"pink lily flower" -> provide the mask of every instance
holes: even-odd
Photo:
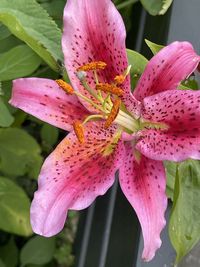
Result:
[[[42,167],[38,183],[38,189],[35,193],[31,208],[31,222],[34,232],[47,237],[57,234],[64,227],[68,209],[80,210],[86,208],[95,200],[97,196],[102,195],[113,185],[115,172],[119,169],[119,179],[120,185],[126,197],[135,210],[141,224],[144,240],[143,260],[150,261],[154,256],[156,251],[161,245],[160,234],[165,224],[164,214],[167,204],[167,198],[165,193],[166,177],[162,160],[182,161],[188,158],[200,159],[200,91],[186,91],[176,90],[179,83],[191,74],[197,66],[200,60],[189,42],[175,42],[164,48],[150,60],[132,95],[130,88],[130,77],[125,45],[125,28],[121,17],[113,4],[110,0],[68,0],[64,12],[64,30],[62,40],[62,46],[65,59],[65,65],[73,88],[64,82],[38,78],[26,78],[18,79],[13,82],[13,95],[9,103],[53,125],[70,132],[45,161]]]

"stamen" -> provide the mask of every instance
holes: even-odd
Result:
[[[74,90],[71,85],[67,83],[61,79],[57,79],[59,80],[55,80],[55,81],[61,89],[63,89],[66,93],[70,94],[74,94]]]
[[[114,82],[117,84],[122,84],[125,80],[126,76],[122,75],[118,75],[114,78]]]
[[[114,79],[115,84],[122,84],[125,80],[127,76],[128,75],[129,75],[131,69],[131,65],[130,65],[124,70],[123,74],[119,75],[116,75]]]
[[[97,114],[93,114],[95,115],[91,115],[86,118],[83,122],[83,125],[87,123],[87,122],[92,120],[93,121],[100,119],[106,118],[105,117],[105,116]]]
[[[114,100],[113,103],[113,104],[110,114],[109,114],[107,119],[106,120],[105,124],[105,128],[108,128],[110,126],[117,116],[120,108],[121,102],[122,101],[118,98]]]
[[[97,61],[95,62],[91,62],[79,67],[78,69],[77,67],[77,71],[88,71],[92,70],[105,69],[105,68],[107,65],[105,62],[101,61]]]
[[[75,121],[73,124],[74,131],[77,137],[77,139],[78,139],[80,143],[84,143],[85,141],[84,132],[84,128],[80,121]]]
[[[122,89],[114,85],[113,85],[106,83],[100,83],[96,85],[96,89],[99,90],[106,92],[109,92],[113,94],[118,96],[122,96],[124,92],[123,91]]]

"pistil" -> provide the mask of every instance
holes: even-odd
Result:
[[[116,123],[122,126],[126,129],[133,133],[133,132],[137,132],[139,129],[139,125],[138,121],[137,121],[132,117],[121,110],[119,110],[119,112],[115,120],[113,121]]]

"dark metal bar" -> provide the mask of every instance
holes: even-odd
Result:
[[[142,10],[139,24],[140,26],[137,37],[136,45],[135,46],[135,50],[139,52],[141,51],[141,49],[144,38],[145,23],[147,15],[146,11],[143,8]]]
[[[93,203],[88,210],[86,219],[85,224],[85,228],[80,249],[80,253],[79,260],[77,266],[78,267],[84,267],[84,266],[86,259],[87,251],[89,240],[91,228],[93,216],[94,215],[95,203]]]
[[[113,218],[114,208],[116,197],[118,184],[116,181],[112,189],[109,202],[108,204],[107,215],[106,223],[105,228],[103,235],[102,245],[101,250],[99,262],[99,267],[105,267],[106,259],[108,248],[109,241],[111,228],[112,220]]]

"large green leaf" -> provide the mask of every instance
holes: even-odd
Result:
[[[61,28],[63,23],[63,17],[62,19],[64,7],[66,3],[66,1],[60,0],[52,0],[47,2],[41,3],[42,7],[46,9],[49,14],[55,21],[57,25]]]
[[[179,164],[177,173],[176,177],[174,199],[172,211],[170,220],[169,229],[169,233],[171,241],[177,253],[177,257],[176,261],[179,262],[193,247],[199,241],[200,237],[200,192],[200,161],[189,160]]]
[[[23,43],[13,35],[11,35],[6,38],[2,40],[1,41],[0,49],[0,53],[3,53],[8,51],[18,45],[20,45]]]
[[[7,129],[0,129],[0,171],[7,175],[18,176],[27,174],[32,177],[33,173],[38,173],[39,169],[41,165],[42,157],[41,159],[40,152],[41,152],[40,147],[32,136],[31,136],[22,129],[9,128]],[[32,170],[38,170],[37,171]]]
[[[11,50],[0,55],[0,81],[12,80],[16,78],[25,76],[29,75],[38,68],[41,63],[41,60],[39,56],[32,51],[34,50],[30,49],[27,45],[20,45],[11,49]]]
[[[0,40],[2,40],[6,38],[11,35],[11,34],[7,27],[5,27],[1,22],[0,25]]]
[[[146,10],[152,15],[161,15],[165,14],[172,3],[173,0],[140,0]]]
[[[13,238],[9,238],[11,239],[5,245],[1,246],[0,247],[0,257],[6,265],[6,266],[11,267],[16,267],[18,262],[18,249]]]
[[[14,119],[13,117],[10,113],[8,109],[1,98],[0,96],[0,126],[3,127],[8,127],[13,123]]]
[[[0,260],[0,267],[7,267],[1,259]]]
[[[134,89],[136,85],[138,80],[143,72],[147,63],[148,63],[148,60],[143,56],[137,52],[129,49],[127,49],[128,61],[131,66],[132,66],[131,69],[130,73],[131,77],[131,85],[132,89]]]
[[[125,0],[121,1],[114,1],[115,5],[116,3],[116,7],[119,11],[120,10],[131,5],[136,3],[137,2],[139,1],[137,0]]]
[[[55,70],[58,71],[59,69],[58,60],[62,60],[62,55],[60,42],[61,38],[61,32],[58,28],[55,22],[51,19],[46,11],[34,0],[0,0],[0,21],[7,26],[12,33],[20,39],[25,42],[42,58]]]
[[[55,250],[55,238],[47,238],[39,236],[34,236],[36,237],[31,238],[24,246],[21,251],[20,258],[21,264],[22,266],[26,266],[28,264],[45,264],[49,262],[52,258]]]
[[[145,40],[145,41],[147,45],[150,49],[152,52],[154,56],[156,54],[163,48],[165,47],[163,45],[159,45],[150,41],[146,39]]]
[[[174,189],[175,184],[175,180],[177,168],[178,165],[176,164],[178,163],[167,161],[165,163],[165,167],[167,179],[167,183],[166,192],[168,197],[173,201]]]
[[[0,177],[0,219],[1,217],[0,224],[0,229],[1,229],[8,232],[14,233],[20,235],[27,236],[31,234],[32,232],[30,225],[29,218],[30,201],[25,193],[22,188],[21,188],[8,178]]]
[[[46,147],[47,151],[51,149],[52,149],[53,145],[55,145],[58,139],[59,131],[57,128],[46,123],[42,126],[41,131],[41,135],[42,143],[45,149]]]

